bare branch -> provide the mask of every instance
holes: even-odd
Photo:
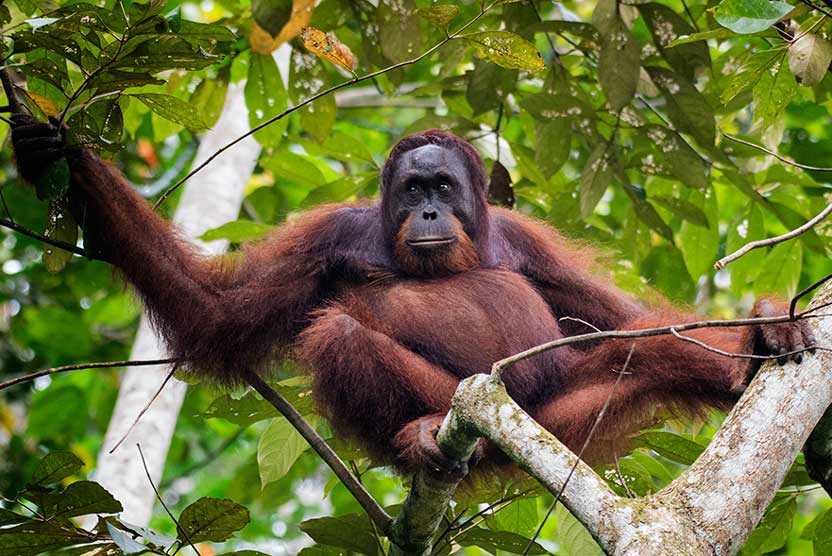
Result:
[[[770,238],[750,242],[745,245],[736,251],[718,260],[713,266],[717,269],[722,269],[729,263],[741,257],[753,249],[774,245],[794,238],[810,230],[828,216],[832,211],[832,203],[829,203],[823,210],[810,220],[799,227],[792,230],[784,234]]]
[[[140,444],[137,443],[136,445],[149,483],[155,494],[157,499],[173,522],[177,526],[177,531],[181,531],[185,538],[188,544],[198,556],[202,555],[191,540],[187,532],[182,528],[177,520],[165,503],[155,485],[153,481],[146,463],[146,461],[142,452]]]
[[[16,223],[11,220],[4,218],[0,218],[0,226],[2,226],[15,231],[21,234],[37,240],[41,242],[70,252],[82,256],[86,256],[85,250],[77,246],[59,240],[55,240],[41,234],[35,232]]]
[[[167,358],[163,359],[143,360],[131,360],[100,362],[93,362],[67,365],[40,370],[35,372],[19,376],[0,383],[0,391],[15,385],[35,379],[44,376],[77,370],[81,370],[99,368],[108,368],[134,366],[148,366],[172,363],[176,363],[180,360],[173,358]]]
[[[303,437],[331,469],[364,509],[375,526],[386,535],[390,534],[392,518],[378,503],[354,475],[350,471],[346,465],[326,442],[292,405],[280,393],[275,390],[258,375],[252,373],[247,376],[246,380],[259,394],[285,417],[289,422]]]
[[[822,172],[832,172],[832,167],[819,167],[798,163],[787,158],[765,147],[721,131],[721,134],[726,138],[730,140],[758,150],[767,154],[788,165],[804,170]]]

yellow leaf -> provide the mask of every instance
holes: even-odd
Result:
[[[32,102],[36,104],[38,108],[44,114],[53,116],[58,114],[61,112],[50,99],[42,95],[27,91],[26,94]]]
[[[253,52],[260,54],[269,54],[275,50],[284,43],[287,42],[300,34],[303,28],[308,25],[312,18],[314,8],[315,0],[293,0],[292,12],[289,20],[283,27],[277,36],[273,37],[270,33],[255,23],[249,37],[251,47]]]
[[[339,41],[335,36],[314,28],[306,27],[301,31],[300,38],[306,48],[318,56],[330,61],[353,73],[356,64],[356,60],[350,49]]]

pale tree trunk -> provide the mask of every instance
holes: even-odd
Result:
[[[123,519],[132,524],[146,526],[151,517],[155,496],[149,484],[136,445],[140,445],[154,484],[159,482],[187,385],[172,378],[135,425],[119,448],[113,454],[109,453],[113,446],[120,441],[143,409],[154,396],[170,372],[170,366],[128,367],[123,377],[118,399],[99,456],[94,478],[115,496],[124,506]],[[205,232],[237,218],[244,197],[245,187],[255,167],[261,147],[251,136],[216,158],[208,171],[199,174],[186,183],[173,220],[183,236],[192,240],[205,254],[218,255],[227,249],[227,242],[222,240],[205,243],[195,239]],[[242,84],[230,84],[221,116],[212,129],[203,136],[193,164],[198,165],[224,144],[248,131],[248,115],[244,100]],[[131,359],[155,359],[167,356],[163,346],[144,315],[140,325],[131,354]]]
[[[498,377],[479,374],[460,383],[450,411],[437,438],[444,453],[465,460],[480,435],[488,439],[552,493],[562,493],[560,501],[580,520],[607,553],[616,556],[725,556],[736,554],[762,517],[798,453],[832,401],[832,352],[820,348],[815,355],[806,356],[800,365],[790,362],[782,366],[767,362],[728,416],[704,453],[672,483],[653,495],[634,499],[617,496],[598,475],[512,401]],[[430,542],[456,484],[441,483],[422,472],[414,478],[414,487],[393,526],[394,545],[390,555],[424,556],[431,553]],[[832,315],[807,320],[814,330],[818,346],[832,346]],[[820,307],[832,300],[832,282],[823,285],[811,306]]]

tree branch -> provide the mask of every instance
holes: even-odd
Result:
[[[713,266],[717,269],[721,269],[731,262],[741,257],[753,249],[770,246],[795,238],[811,229],[827,217],[832,211],[832,203],[830,203],[819,213],[801,226],[781,235],[770,238],[749,242],[736,251],[718,260]]]
[[[264,381],[259,375],[249,374],[246,378],[247,382],[253,388],[280,413],[286,418],[289,422],[303,437],[331,469],[364,509],[375,526],[386,535],[390,535],[392,519],[351,472],[346,465],[325,441],[294,407],[291,403]]]
[[[6,218],[0,218],[0,225],[7,228],[51,246],[62,249],[81,256],[86,256],[85,250],[77,246],[59,240],[55,240],[26,228]]]
[[[100,362],[92,362],[66,365],[44,369],[27,374],[18,376],[0,383],[0,391],[21,383],[33,380],[40,377],[60,373],[78,370],[101,368],[108,368],[134,366],[147,366],[173,363],[177,363],[179,360],[175,358],[163,358],[165,359],[142,360],[131,360]]]

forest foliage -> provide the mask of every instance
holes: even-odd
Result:
[[[720,318],[745,314],[761,293],[786,297],[832,271],[828,222],[791,241],[755,251],[717,271],[714,261],[753,240],[779,235],[806,222],[829,203],[832,165],[831,9],[824,3],[753,0],[694,0],[563,2],[492,0],[300,0],[7,1],[0,3],[0,55],[15,83],[15,99],[41,118],[56,117],[67,124],[67,140],[113,160],[151,203],[165,196],[159,210],[169,216],[181,189],[170,188],[188,173],[201,133],[218,122],[230,84],[242,83],[254,137],[263,146],[239,219],[204,233],[203,240],[227,239],[235,246],[260,237],[310,205],[377,197],[379,168],[389,147],[404,134],[431,128],[450,130],[474,143],[491,173],[491,200],[547,221],[571,237],[600,247],[600,266],[621,287],[647,301],[664,297]],[[298,553],[304,555],[383,554],[388,546],[351,497],[283,417],[254,392],[223,393],[195,384],[188,394],[159,491],[177,521],[158,508],[151,530],[120,521],[121,503],[89,479],[118,390],[119,370],[101,369],[45,377],[0,393],[0,556],[175,553],[193,544],[204,554]],[[85,260],[30,236],[7,232],[0,243],[0,379],[46,367],[82,362],[126,359],[140,312],[139,303],[102,262]],[[478,477],[476,487],[458,494],[436,546],[435,553],[487,553],[596,555],[599,548],[562,506],[544,520],[553,497],[521,478]],[[812,483],[800,458],[741,554],[829,554],[832,546],[832,502]],[[661,489],[700,454],[721,419],[716,414],[706,423],[677,422],[639,434],[630,453],[601,472],[619,494],[640,495]],[[66,208],[68,166],[56,163],[33,189],[16,176],[5,124],[0,129],[0,201],[4,219],[56,240],[76,245],[79,229]],[[357,448],[335,437],[316,412],[303,371],[286,362],[273,383],[357,471],[368,489],[394,513],[406,494],[407,479],[375,465]],[[101,513],[93,532],[81,530],[73,517]],[[530,544],[542,519],[542,535]]]

